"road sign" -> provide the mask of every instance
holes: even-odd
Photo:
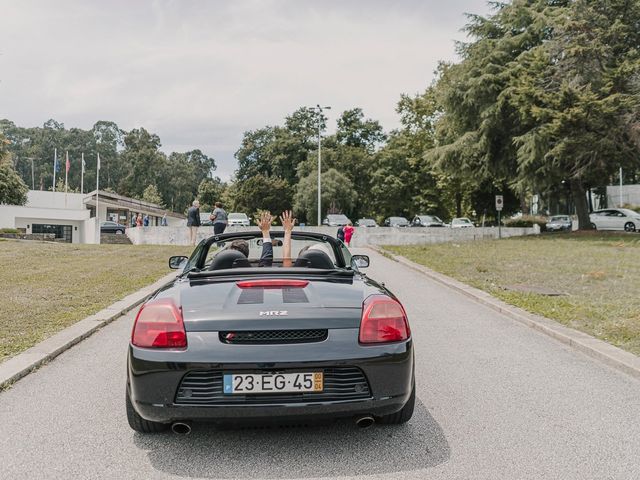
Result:
[[[496,195],[495,198],[496,211],[501,211],[503,208],[503,196],[501,195]]]

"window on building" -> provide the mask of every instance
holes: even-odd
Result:
[[[56,239],[61,239],[67,243],[72,243],[72,225],[63,225],[41,224],[32,224],[32,234],[54,234]]]

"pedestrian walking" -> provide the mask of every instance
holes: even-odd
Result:
[[[147,227],[148,225],[149,227],[149,217],[146,213],[143,218],[143,226]]]
[[[161,220],[161,226],[168,226],[168,223],[166,214],[163,214],[163,216]]]
[[[223,208],[221,202],[215,202],[215,208],[210,216],[210,220],[213,222],[214,234],[217,235],[224,233],[227,225],[227,212]]]
[[[343,242],[344,242],[345,238],[344,233],[344,227],[342,226],[340,226],[337,231],[336,238],[337,236],[337,239]]]
[[[136,214],[134,213],[132,213],[131,216],[130,226],[132,227],[136,227]]]
[[[349,221],[346,226],[343,227],[344,238],[344,242],[345,242],[347,246],[350,246],[350,242],[355,230],[350,221]]]
[[[137,217],[136,218],[136,226],[138,227],[142,227],[143,225],[143,218],[141,213],[138,213]]]
[[[198,200],[194,200],[191,207],[188,209],[187,216],[187,227],[189,228],[190,242],[191,245],[195,245],[197,236],[197,231],[200,224],[200,214],[199,205],[200,205]]]

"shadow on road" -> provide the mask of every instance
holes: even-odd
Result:
[[[213,478],[269,478],[288,479],[292,478],[353,476],[400,472],[434,467],[448,460],[450,453],[449,445],[442,430],[419,399],[412,420],[404,426],[388,426],[376,425],[368,429],[359,429],[352,421],[343,421],[329,425],[301,427],[286,427],[235,429],[221,429],[205,424],[195,425],[190,436],[180,436],[170,433],[155,435],[134,435],[135,446],[146,451],[153,468],[165,473],[183,476]]]

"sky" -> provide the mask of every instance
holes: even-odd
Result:
[[[216,159],[218,167],[215,174],[227,181],[236,169],[234,155],[245,131],[283,123],[285,117],[301,106],[329,105],[329,131],[335,128],[335,119],[344,110],[360,106],[367,117],[378,120],[387,132],[399,125],[395,107],[402,93],[415,94],[424,91],[432,81],[438,61],[455,61],[455,40],[464,40],[465,13],[488,14],[487,0],[254,0],[58,1],[0,0],[0,118],[6,118],[23,127],[40,126],[51,117],[68,127],[90,129],[97,120],[111,120],[127,131],[141,126],[159,135],[165,152],[199,149]]]

